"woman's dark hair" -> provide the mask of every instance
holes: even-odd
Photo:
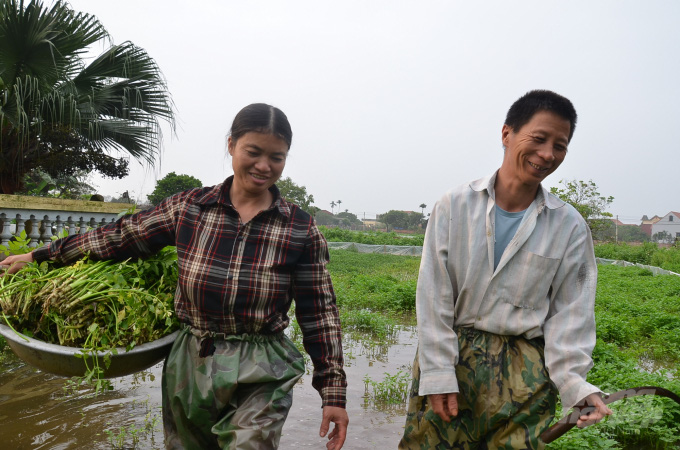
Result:
[[[547,90],[532,90],[521,97],[513,103],[508,112],[505,120],[505,124],[511,127],[513,131],[518,132],[538,111],[550,111],[570,122],[569,142],[573,136],[577,120],[577,114],[570,100],[554,92]]]
[[[255,132],[274,135],[283,140],[290,148],[292,141],[292,130],[286,115],[279,109],[273,106],[262,103],[254,103],[245,107],[238,112],[233,121],[229,136],[234,144],[245,134],[249,132]]]

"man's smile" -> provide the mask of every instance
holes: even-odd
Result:
[[[542,167],[535,164],[529,161],[528,160],[529,165],[530,165],[537,170],[542,171],[546,171],[550,168],[546,167]]]

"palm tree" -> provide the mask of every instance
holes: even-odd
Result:
[[[335,201],[331,201],[330,205],[331,205],[332,209],[332,213],[333,215],[333,210],[336,205]]]
[[[338,200],[337,203],[338,208],[340,208],[340,206],[342,202],[341,200]]]
[[[424,217],[424,210],[427,206],[427,205],[423,203],[418,206],[421,208],[421,212]]]
[[[72,11],[67,3],[59,0],[48,10],[40,0],[32,0],[25,6],[23,0],[0,0],[0,193],[12,193],[20,188],[24,174],[42,165],[52,152],[69,147],[72,157],[87,155],[100,163],[91,163],[96,170],[118,160],[107,155],[111,150],[153,164],[158,156],[162,139],[159,119],[167,120],[174,132],[174,107],[161,71],[152,58],[142,49],[129,42],[111,46],[87,65],[82,57],[94,43],[111,40],[108,33],[94,15]]]

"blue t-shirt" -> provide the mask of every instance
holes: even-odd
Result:
[[[495,235],[494,258],[494,269],[497,267],[504,251],[514,236],[522,220],[526,210],[515,212],[508,212],[495,205]]]

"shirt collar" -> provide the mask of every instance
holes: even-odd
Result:
[[[216,204],[220,204],[229,208],[234,209],[230,199],[229,192],[233,182],[234,176],[232,175],[226,179],[223,183],[217,185],[208,190],[196,199],[196,203],[200,206],[208,206]],[[274,199],[273,207],[268,209],[276,209],[279,213],[289,219],[291,212],[290,204],[283,199],[277,186],[273,184],[268,190],[274,195]]]
[[[549,209],[557,209],[564,206],[565,202],[552,194],[540,183],[536,199],[533,201],[537,203],[539,214],[545,206]],[[494,190],[495,182],[498,172],[497,171],[488,176],[471,182],[470,187],[475,191],[480,192],[486,190],[491,198],[495,199],[495,192]]]

